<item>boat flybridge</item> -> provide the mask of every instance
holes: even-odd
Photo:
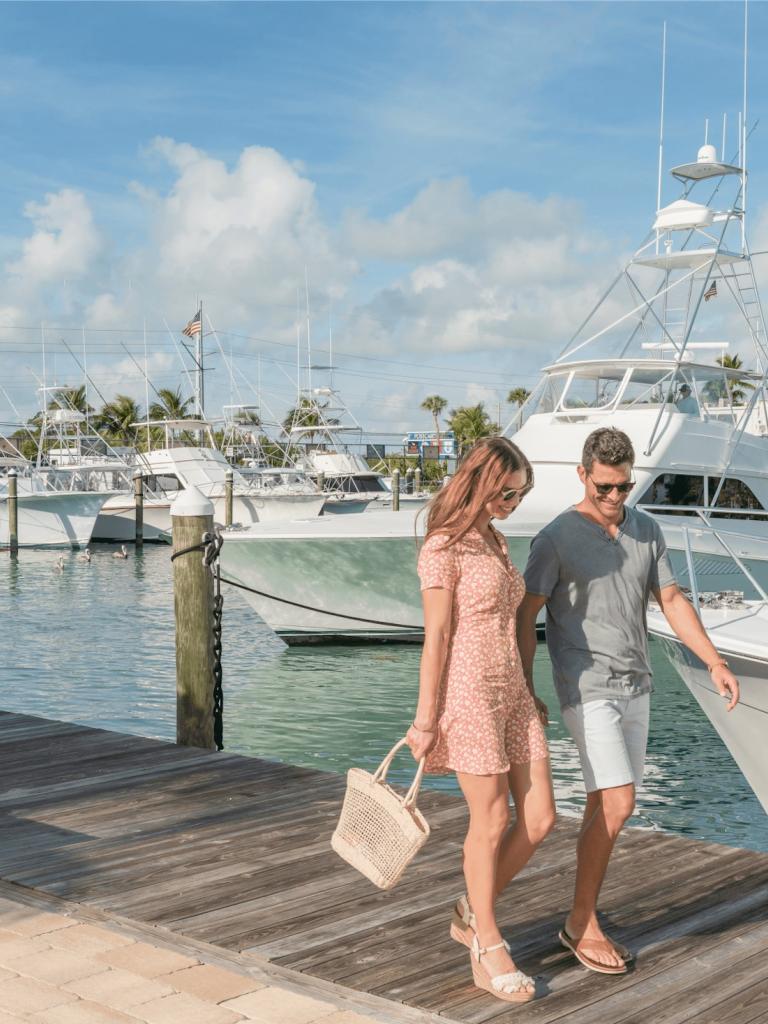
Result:
[[[300,450],[293,460],[297,468],[307,473],[330,496],[323,512],[336,514],[363,511],[371,502],[391,499],[391,493],[384,482],[383,474],[371,468],[361,453],[352,449],[352,445],[362,447],[363,429],[343,401],[338,391],[331,386],[313,387],[301,397],[294,414],[294,421],[287,430],[289,446]]]
[[[680,526],[727,519],[728,529],[739,533],[738,552],[768,586],[768,561],[756,539],[768,535],[768,418],[764,393],[768,358],[765,323],[745,230],[745,171],[719,158],[713,146],[703,145],[694,163],[674,167],[672,174],[683,194],[665,207],[659,204],[651,231],[555,361],[544,368],[538,385],[507,430],[534,465],[535,487],[512,517],[500,524],[515,565],[524,566],[532,536],[584,494],[576,473],[586,436],[600,426],[614,426],[629,434],[636,452],[635,486],[628,501],[659,518],[682,581],[687,573]],[[261,593],[245,595],[262,618],[291,644],[332,639],[409,639],[417,636],[422,619],[416,567],[415,518],[411,511],[369,513],[343,524],[309,523],[232,536],[221,554],[228,573]],[[705,531],[690,530],[695,556],[702,562],[701,571],[727,575],[727,564]],[[688,198],[694,189],[705,193],[703,203]]]

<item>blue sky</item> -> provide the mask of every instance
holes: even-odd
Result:
[[[53,354],[58,335],[72,339],[86,326],[88,363],[106,394],[145,392],[116,340],[139,353],[143,320],[149,328],[151,376],[160,385],[182,383],[174,347],[163,326],[182,327],[201,293],[223,344],[238,353],[239,373],[255,381],[257,352],[262,352],[261,381],[278,415],[291,403],[296,290],[309,275],[315,344],[326,337],[330,295],[342,391],[356,413],[371,428],[421,426],[420,398],[438,391],[454,405],[483,398],[491,405],[517,384],[531,385],[539,366],[558,351],[620,259],[646,233],[655,209],[661,30],[668,22],[667,166],[695,158],[707,116],[719,147],[723,111],[728,113],[731,149],[741,102],[742,8],[739,3],[263,3],[5,3],[0,9],[0,105],[2,117],[0,216],[0,379],[21,412],[34,410],[41,320]],[[768,33],[767,5],[751,5],[750,121],[761,119],[751,145],[751,200],[756,214],[766,203],[766,68],[760,58]],[[231,393],[218,356],[219,373],[208,383],[214,412]],[[60,350],[46,373],[77,381],[77,369]]]

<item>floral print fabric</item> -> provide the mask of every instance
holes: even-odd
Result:
[[[509,560],[506,542],[498,531],[492,530],[499,545],[497,555],[476,528],[472,528],[460,541],[448,547],[445,534],[431,534],[420,551],[418,567],[422,590],[438,587],[453,591],[452,615],[450,640],[438,696],[438,739],[426,761],[426,772],[439,773],[454,771],[482,775],[507,773],[511,764],[522,764],[549,756],[544,730],[522,672],[516,641],[516,612],[526,590],[522,576]]]

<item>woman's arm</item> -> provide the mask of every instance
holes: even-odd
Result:
[[[434,587],[422,591],[425,633],[420,669],[419,694],[414,722],[406,737],[414,758],[418,761],[433,747],[437,737],[437,707],[439,687],[449,646],[452,611],[453,591],[446,589]]]

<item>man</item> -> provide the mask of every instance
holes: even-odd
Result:
[[[686,383],[680,386],[678,398],[675,404],[678,411],[688,414],[699,414],[699,407],[696,399],[692,396],[691,389]]]
[[[624,974],[631,954],[604,934],[597,919],[597,900],[616,838],[633,811],[636,791],[643,774],[652,684],[646,633],[646,608],[652,593],[678,637],[709,667],[714,687],[729,700],[728,711],[738,703],[739,684],[711,643],[691,605],[675,583],[661,529],[652,516],[624,506],[632,487],[633,448],[626,434],[613,428],[600,428],[587,437],[578,471],[585,493],[580,503],[562,513],[534,538],[525,574],[526,592],[518,614],[518,638],[521,660],[528,684],[532,689],[537,614],[547,605],[546,630],[555,683],[565,723],[578,748],[587,794],[578,847],[574,902],[559,937],[585,967],[601,973]]]

